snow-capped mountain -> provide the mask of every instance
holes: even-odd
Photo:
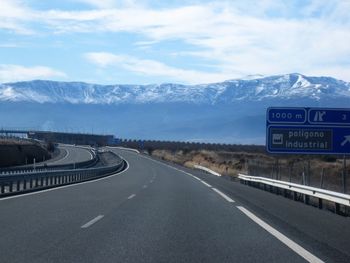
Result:
[[[7,83],[0,85],[0,128],[7,127],[30,127],[34,129],[79,132],[109,133],[124,138],[164,140],[197,141],[229,143],[264,143],[266,130],[265,123],[266,108],[270,106],[333,107],[350,107],[350,83],[327,77],[309,77],[299,74],[288,74],[268,77],[260,76],[251,76],[241,79],[235,79],[213,84],[193,85],[166,84],[156,85],[99,85],[76,82],[33,81],[12,83]]]
[[[93,104],[108,104],[163,103],[180,102],[200,104],[211,104],[230,103],[240,101],[260,101],[268,99],[274,99],[285,100],[301,98],[306,98],[316,101],[323,99],[333,97],[350,98],[350,83],[328,77],[309,77],[299,74],[287,74],[267,77],[259,76],[251,76],[241,79],[235,79],[219,83],[196,85],[164,84],[158,85],[100,85],[77,82],[60,82],[39,80],[13,83],[7,83],[0,85],[0,101],[25,102],[52,103]]]

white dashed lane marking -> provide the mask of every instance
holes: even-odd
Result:
[[[130,199],[129,200],[135,197],[136,195],[137,194],[133,194],[131,195],[126,199]]]
[[[94,224],[100,220],[104,217],[104,215],[100,215],[96,217],[85,224],[80,227],[82,228],[87,228]]]

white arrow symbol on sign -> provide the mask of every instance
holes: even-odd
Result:
[[[341,146],[343,146],[347,143],[349,142],[350,144],[350,135],[344,136],[345,140],[341,143]]]

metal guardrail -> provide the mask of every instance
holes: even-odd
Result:
[[[106,148],[114,148],[124,150],[130,151],[140,154],[140,151],[136,149],[132,148],[124,147],[120,146],[116,146],[112,147],[113,146],[106,146]]]
[[[124,169],[127,163],[119,157],[119,162],[115,165],[104,167],[83,169],[67,170],[61,170],[34,172],[11,175],[4,175],[0,176],[0,197],[46,189],[81,182],[95,179],[103,177],[120,171]]]
[[[339,204],[350,207],[350,195],[345,194],[327,190],[308,186],[304,185],[297,184],[284,181],[276,180],[264,177],[252,176],[241,174],[237,177],[244,182],[251,182],[259,184],[268,185],[278,188],[288,190],[293,192],[302,194],[306,196],[318,198],[319,202],[319,208],[322,208],[322,200],[326,200],[334,203],[336,212],[337,214],[339,211]]]
[[[74,163],[63,164],[57,165],[48,163],[44,164],[37,163],[34,170],[34,165],[26,165],[22,167],[20,166],[13,167],[3,168],[0,169],[0,176],[5,175],[16,174],[27,173],[31,173],[47,171],[56,170],[72,169],[85,168],[90,167],[96,164],[99,160],[98,156],[95,150],[90,148],[91,149],[89,149],[85,147],[81,147],[81,148],[85,148],[90,151],[91,155],[92,155],[92,159],[80,162]]]

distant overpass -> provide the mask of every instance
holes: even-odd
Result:
[[[6,134],[4,135],[13,134],[27,134],[27,136],[30,131],[29,130],[15,129],[0,129],[0,133],[1,135]]]
[[[0,129],[0,136],[24,135],[24,136],[28,138],[33,139],[63,143],[71,144],[92,145],[106,145],[114,143],[114,135],[98,135],[94,134],[74,133],[57,132],[47,131],[42,131],[19,129]]]

